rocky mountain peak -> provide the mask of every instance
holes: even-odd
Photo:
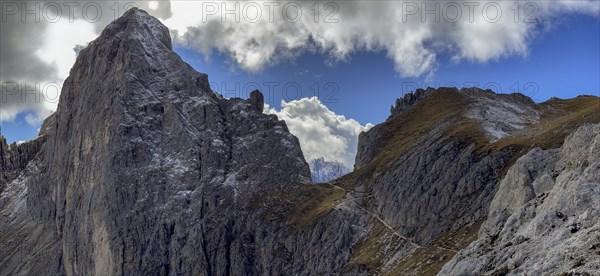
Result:
[[[86,93],[80,89],[83,85],[93,83],[95,87],[102,88],[112,87],[111,91],[106,91],[109,95],[99,97],[116,99],[128,95],[133,92],[139,92],[146,93],[151,90],[158,97],[167,95],[172,98],[185,98],[198,96],[207,97],[214,100],[218,97],[210,89],[207,75],[196,72],[173,51],[171,39],[168,28],[158,20],[142,10],[135,8],[127,11],[123,16],[109,24],[102,32],[100,36],[89,44],[85,49],[81,50],[64,86],[73,86],[77,94]],[[91,103],[100,95],[77,95],[80,99],[85,97],[92,98]],[[61,103],[68,101],[69,94],[61,94]],[[97,94],[95,89],[90,92]]]
[[[226,254],[235,260],[252,254],[231,248],[245,248],[246,231],[248,212],[260,194],[310,183],[310,169],[304,158],[297,138],[290,134],[284,122],[271,115],[263,114],[264,100],[260,91],[254,91],[248,100],[236,98],[226,99],[210,90],[207,75],[196,71],[173,52],[168,28],[142,10],[132,9],[106,27],[99,37],[81,51],[63,87],[57,112],[45,122],[42,131],[44,139],[34,146],[7,147],[0,141],[0,161],[2,168],[0,190],[11,191],[1,195],[0,207],[10,213],[0,215],[0,230],[4,233],[15,230],[26,221],[29,228],[19,228],[20,235],[11,236],[15,243],[1,245],[0,256],[7,265],[0,269],[0,274],[18,274],[19,267],[28,267],[26,273],[44,275],[80,275],[153,274],[161,270],[156,263],[171,264],[170,255],[147,253],[170,248],[183,258],[185,251],[198,252],[190,263],[202,263],[202,271],[189,267],[179,274],[242,275],[254,266],[243,263],[227,263]],[[7,253],[12,251],[30,254],[41,249],[46,250],[43,261],[24,260]],[[28,232],[38,226],[45,229],[39,238],[28,239]],[[172,242],[178,237],[191,237],[187,243]],[[230,245],[220,246],[218,241],[225,241]]]
[[[172,50],[172,41],[170,35],[169,29],[165,26],[156,18],[150,15],[146,11],[136,8],[132,8],[124,13],[123,15],[111,23],[104,29],[99,38],[91,43],[97,43],[116,38],[118,39],[124,36],[128,36],[142,40],[146,42],[159,42],[167,48],[167,49]]]
[[[249,102],[261,113],[263,112],[264,108],[264,97],[260,91],[256,90],[255,90],[250,93]]]
[[[405,94],[402,98],[397,98],[394,105],[391,107],[390,112],[391,113],[387,120],[389,120],[393,118],[411,107],[417,102],[425,98],[430,95],[437,90],[433,88],[429,87],[426,89],[420,89],[422,88],[417,89],[413,92],[409,92]]]

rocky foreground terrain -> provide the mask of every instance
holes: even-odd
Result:
[[[207,76],[192,69],[173,52],[168,29],[143,11],[134,8],[106,28],[99,37],[81,52],[63,87],[58,111],[46,120],[37,139],[19,145],[0,140],[0,275],[435,275],[512,275],[596,274],[600,269],[600,98],[586,95],[567,100],[555,99],[539,104],[520,94],[496,94],[489,90],[445,88],[418,90],[397,101],[387,121],[361,134],[354,171],[324,184],[312,184],[310,169],[302,154],[298,140],[290,134],[284,122],[263,113],[263,97],[257,90],[247,99],[226,99],[210,90]]]

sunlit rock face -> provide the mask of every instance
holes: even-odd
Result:
[[[600,137],[600,125],[590,125],[581,127],[567,139],[560,149],[550,150],[534,149],[518,160],[509,170],[491,204],[488,218],[480,230],[479,239],[462,251],[441,270],[440,275],[490,274],[501,273],[514,275],[559,274],[564,272],[583,275],[594,275],[600,266],[600,223],[597,219],[600,215]]]

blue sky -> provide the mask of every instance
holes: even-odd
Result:
[[[598,17],[574,15],[562,17],[561,22],[548,31],[538,32],[529,46],[528,56],[512,55],[483,63],[464,61],[452,62],[450,54],[439,53],[437,57],[437,68],[433,74],[416,78],[402,78],[394,68],[394,63],[383,51],[377,52],[360,51],[350,55],[349,61],[330,62],[328,55],[305,53],[292,61],[283,61],[274,66],[268,66],[260,72],[250,73],[241,69],[225,55],[213,52],[208,62],[198,51],[176,47],[176,52],[196,69],[207,74],[215,89],[228,96],[244,96],[243,89],[258,83],[265,96],[268,104],[279,109],[281,98],[288,101],[317,95],[322,103],[335,113],[357,120],[362,124],[383,122],[389,113],[389,108],[396,98],[418,86],[433,86],[453,84],[468,86],[475,82],[479,86],[493,88],[500,87],[502,94],[519,91],[529,95],[537,101],[544,101],[551,97],[569,98],[582,94],[600,95],[600,25]],[[10,142],[31,139],[36,136],[40,124],[29,125],[24,118],[30,113],[26,111],[18,114],[14,121],[1,121],[2,133]],[[268,85],[278,85],[269,94]],[[300,95],[297,88],[302,89]]]
[[[502,93],[520,92],[541,103],[551,97],[568,98],[583,94],[599,95],[600,87],[600,24],[598,18],[586,16],[568,16],[562,23],[549,31],[540,33],[531,44],[529,54],[525,56],[512,56],[485,63],[463,61],[454,63],[449,55],[438,57],[439,67],[432,76],[416,78],[402,78],[395,72],[393,62],[381,52],[363,52],[352,55],[350,60],[330,64],[327,57],[319,54],[304,54],[293,62],[285,62],[256,73],[250,73],[236,68],[226,56],[213,54],[208,61],[198,52],[181,48],[175,50],[197,70],[208,74],[214,89],[227,94],[244,96],[244,87],[250,90],[254,87],[253,82],[261,85],[264,91],[274,91],[273,95],[265,94],[268,104],[279,109],[281,99],[292,100],[300,98],[296,88],[296,82],[302,90],[301,97],[312,97],[317,90],[320,100],[334,112],[356,120],[363,124],[370,123],[376,124],[385,120],[389,114],[389,108],[396,99],[406,92],[413,91],[415,86],[474,86],[489,88]],[[268,82],[276,82],[279,86],[274,89],[269,90]]]

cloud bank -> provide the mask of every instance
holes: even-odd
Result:
[[[336,114],[330,110],[316,97],[304,98],[288,102],[282,101],[280,111],[266,106],[265,113],[277,115],[279,119],[285,121],[291,133],[298,137],[302,149],[306,159],[309,161],[319,158],[323,158],[327,161],[337,161],[342,163],[348,168],[353,168],[356,154],[359,134],[371,128],[373,124],[362,125],[354,119],[348,119],[341,115]]]

